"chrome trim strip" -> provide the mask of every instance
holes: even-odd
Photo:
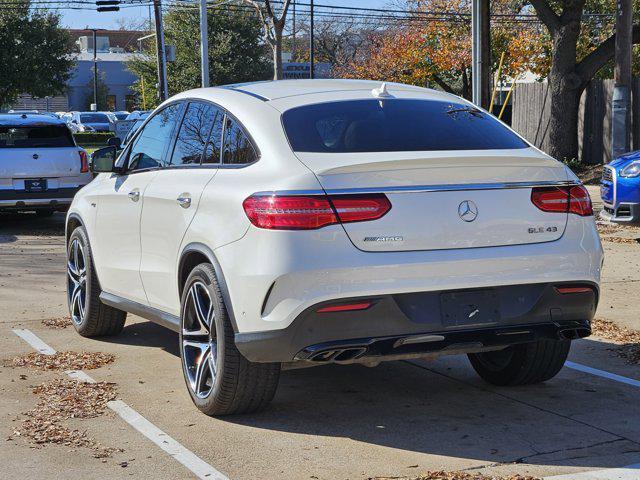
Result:
[[[436,192],[459,191],[491,190],[508,189],[522,189],[538,187],[568,186],[575,185],[579,185],[579,183],[572,181],[560,181],[556,182],[543,181],[539,182],[514,182],[492,183],[451,184],[420,186],[373,187],[371,188],[358,188],[327,190],[327,194],[346,194],[369,193],[421,193]]]
[[[9,206],[16,207],[27,206],[54,206],[58,204],[71,204],[74,198],[60,198],[48,199],[46,198],[42,199],[36,198],[38,199],[18,199],[0,200],[0,206]]]
[[[555,187],[580,185],[580,182],[570,181],[558,181],[556,182],[544,181],[538,182],[513,182],[491,183],[452,184],[432,185],[399,186],[352,188],[322,190],[296,190],[264,191],[255,193],[256,196],[291,195],[320,195],[325,193],[330,195],[353,194],[382,193],[418,193],[460,191],[494,190],[505,189],[522,189],[538,187]]]

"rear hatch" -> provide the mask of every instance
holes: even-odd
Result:
[[[74,141],[68,128],[64,125],[48,125],[8,126],[0,126],[0,178],[50,178],[79,175],[82,164],[79,150]]]
[[[380,219],[342,224],[355,246],[366,251],[397,251],[472,248],[556,241],[564,232],[568,214],[543,212],[531,201],[532,185],[555,184],[568,181],[564,166],[530,146],[495,117],[456,97],[425,90],[424,94],[383,88],[354,94],[357,98],[316,102],[290,108],[282,113],[282,121],[289,143],[300,160],[315,173],[323,188],[331,195],[380,192],[387,196],[391,204],[391,210]]]
[[[365,251],[400,251],[482,247],[525,244],[554,241],[560,238],[565,230],[568,214],[543,212],[531,202],[532,186],[567,182],[566,170],[557,162],[544,157],[532,149],[514,151],[454,152],[434,152],[429,157],[407,154],[359,154],[353,155],[299,154],[300,159],[315,172],[324,189],[330,194],[383,192],[391,202],[391,210],[378,220],[343,224],[347,234],[356,247]]]

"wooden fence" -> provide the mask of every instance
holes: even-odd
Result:
[[[589,85],[582,96],[579,116],[579,156],[582,161],[589,164],[597,164],[609,162],[611,158],[611,103],[614,84],[612,80],[593,80]],[[518,84],[514,92],[512,122],[512,127],[528,140],[544,151],[548,151],[549,141],[549,127],[550,93],[548,83],[537,83]],[[632,150],[640,150],[640,78],[635,78],[633,83],[632,138]]]

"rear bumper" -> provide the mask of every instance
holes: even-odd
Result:
[[[499,308],[498,318],[490,323],[476,324],[469,322],[450,326],[444,319],[441,302],[443,291],[398,294],[367,298],[375,303],[369,308],[361,311],[322,313],[316,311],[329,303],[324,302],[307,309],[287,328],[268,332],[238,333],[235,338],[237,347],[244,356],[253,362],[284,362],[299,361],[315,363],[328,363],[374,362],[385,360],[483,351],[541,339],[580,338],[590,335],[590,323],[595,313],[598,300],[598,288],[596,284],[579,282],[592,288],[588,292],[564,294],[558,292],[555,287],[562,284],[548,283],[503,286],[486,289],[497,297]]]
[[[0,189],[0,209],[17,209],[37,207],[42,208],[53,208],[64,207],[70,205],[74,196],[82,187],[73,187],[53,189],[42,192],[29,192],[22,190],[4,189]]]
[[[604,220],[619,223],[640,223],[640,203],[630,203],[622,202],[615,206],[605,203],[603,208],[600,214],[600,218]]]

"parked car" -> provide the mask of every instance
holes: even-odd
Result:
[[[118,334],[129,311],[178,332],[184,378],[192,400],[202,412],[215,416],[263,409],[275,394],[281,367],[358,363],[373,366],[382,361],[467,353],[474,369],[488,382],[499,385],[528,385],[554,378],[565,362],[572,340],[589,335],[598,297],[603,254],[588,193],[568,167],[539,151],[491,115],[454,95],[406,85],[344,80],[288,80],[194,90],[179,94],[158,107],[116,159],[116,146],[99,149],[93,156],[93,170],[102,173],[75,197],[67,218],[68,302],[74,326],[84,336]]]
[[[106,113],[100,112],[73,112],[71,119],[71,123],[77,124],[81,131],[109,132],[111,123]]]
[[[131,126],[126,136],[122,141],[123,146],[127,144],[135,135],[137,131],[144,123],[148,117],[150,113],[141,113],[137,119],[132,122],[134,122]]]
[[[600,215],[602,219],[619,223],[640,223],[640,151],[635,151],[620,157],[603,167],[601,183],[601,195],[604,205]]]
[[[125,120],[136,120],[147,117],[151,111],[150,110],[142,111],[137,110],[128,114],[128,115]]]
[[[0,211],[35,211],[38,215],[45,216],[51,215],[55,210],[66,210],[71,203],[72,198],[79,189],[91,181],[92,177],[89,169],[87,152],[76,145],[72,135],[64,121],[48,116],[36,114],[1,114],[0,119]]]
[[[115,116],[116,120],[126,120],[129,115],[129,112],[125,111],[117,111],[111,113]]]

